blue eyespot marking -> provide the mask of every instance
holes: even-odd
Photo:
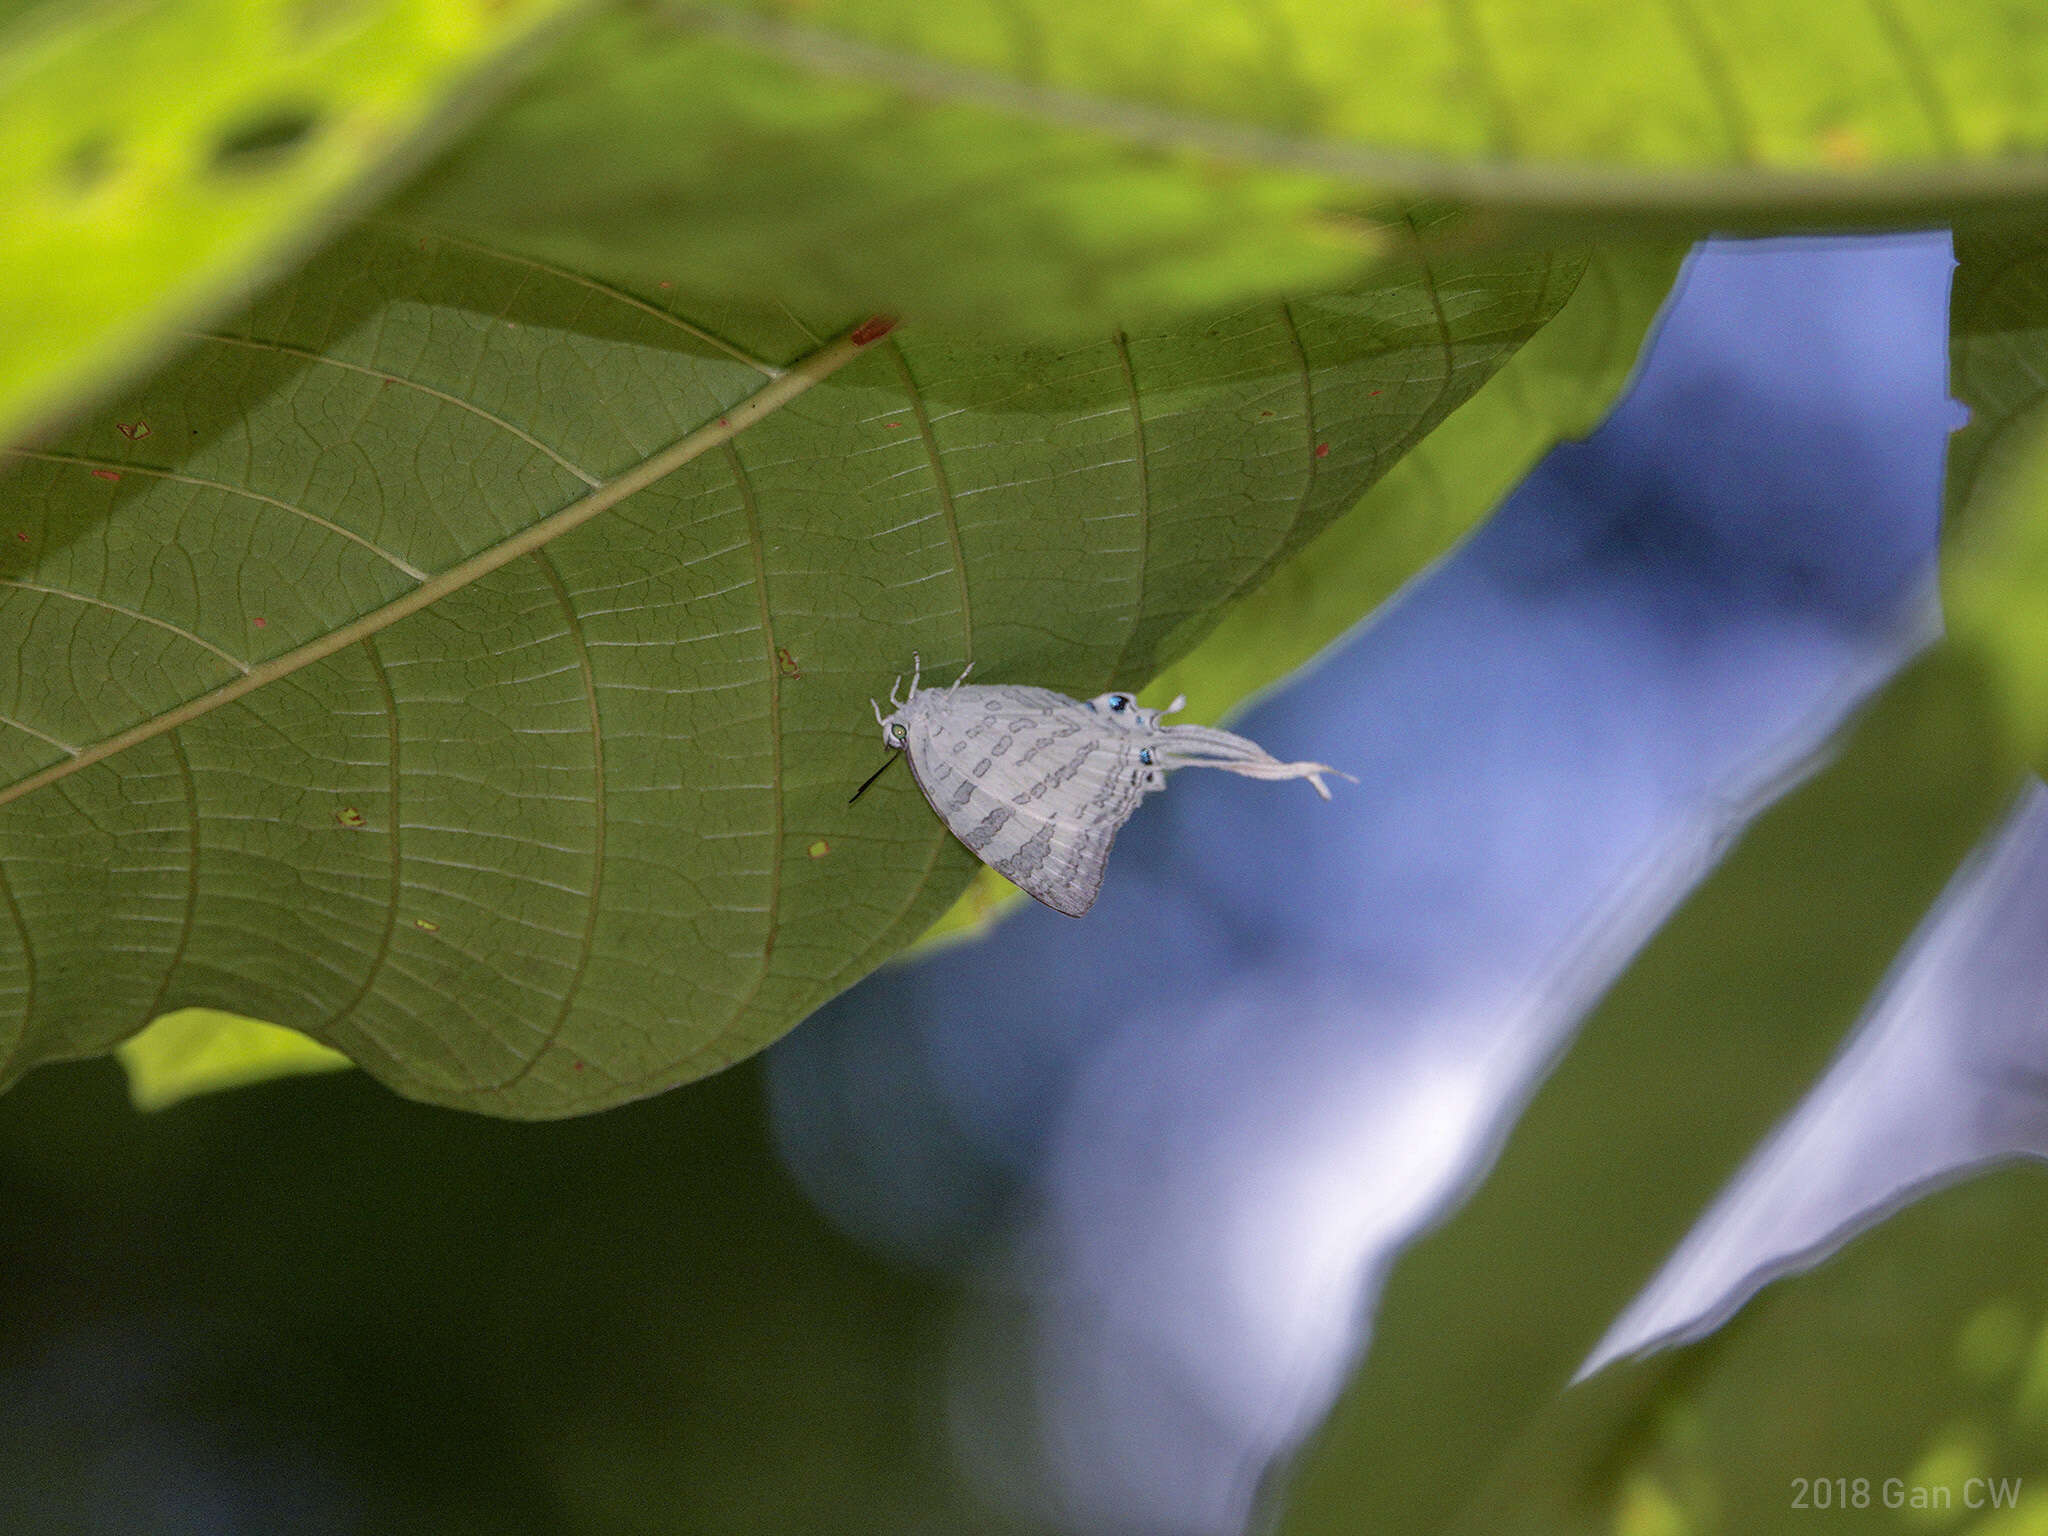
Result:
[[[1147,766],[1153,765],[1154,760],[1153,751],[1149,748],[1142,748],[1139,754],[1139,759],[1141,763]]]
[[[1110,707],[1113,712],[1123,712],[1131,702],[1130,696],[1118,693],[1110,696]]]

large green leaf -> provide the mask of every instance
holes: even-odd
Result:
[[[1155,704],[1186,692],[1196,718],[1213,719],[1243,705],[1252,694],[1294,670],[1470,529],[1555,442],[1589,432],[1620,392],[1684,253],[1674,248],[1614,246],[1598,249],[1566,305],[1471,398],[1379,480],[1362,499],[1257,589],[1224,611],[1221,623],[1144,691]],[[332,1054],[295,1032],[197,1008],[157,1020],[118,1052],[138,1106],[159,1108],[199,1093],[326,1066]],[[982,866],[964,893],[918,942],[921,946],[973,935],[1023,896],[993,870]]]
[[[19,452],[0,536],[0,619],[19,664],[0,687],[0,810],[10,1068],[107,1049],[165,1010],[208,1006],[304,1030],[412,1095],[517,1116],[609,1105],[710,1071],[761,1045],[931,923],[973,865],[905,781],[845,804],[879,748],[868,701],[920,650],[927,666],[1087,692],[1148,677],[1214,613],[1285,560],[1483,381],[1567,297],[1583,263],[1540,255],[1409,272],[1401,282],[1059,352],[976,349],[913,338],[820,344],[786,313],[701,312],[688,322],[650,301],[491,252],[385,228],[348,240],[124,402],[46,449]]]
[[[540,30],[580,6],[573,0],[368,0],[322,7],[295,0],[137,0],[133,3],[43,3],[0,31],[0,293],[0,443],[69,408],[80,393],[135,372],[164,346],[174,328],[232,299],[238,287],[304,246],[349,198],[358,199],[439,143]]]
[[[1514,1130],[1500,1160],[1466,1208],[1401,1259],[1376,1315],[1370,1352],[1295,1479],[1283,1528],[1290,1533],[1539,1529],[1553,1490],[1586,1487],[1655,1373],[1608,1373],[1570,1395],[1571,1434],[1539,1433],[1579,1364],[1761,1136],[1796,1102],[1874,989],[1903,941],[2020,779],[2019,754],[1982,663],[1968,650],[1943,649],[1901,677],[1860,722],[1839,760],[1764,816],[1618,982]],[[1573,1462],[1559,1446],[1586,1448]]]
[[[409,205],[417,216],[591,271],[751,299],[766,289],[812,305],[886,307],[986,330],[1043,336],[1333,284],[1399,247],[1398,208],[1458,209],[1438,237],[1470,246],[1543,230],[1651,224],[1667,232],[1940,222],[1970,210],[2048,207],[2048,31],[2025,0],[1823,0],[1798,6],[1643,7],[1624,0],[1363,6],[1332,0],[1098,6],[1081,0],[808,0],[655,6],[593,26],[427,179]]]

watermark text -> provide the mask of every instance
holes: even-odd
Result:
[[[1898,1478],[1839,1477],[1795,1477],[1790,1480],[1790,1509],[1815,1511],[1884,1509],[1889,1510],[1994,1510],[2014,1508],[2022,1493],[2022,1479],[1973,1476],[1953,1482],[1923,1481]]]

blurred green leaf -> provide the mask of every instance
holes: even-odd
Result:
[[[279,1077],[334,1070],[350,1066],[349,1058],[292,1030],[256,1020],[194,1007],[167,1014],[121,1044],[116,1053],[128,1079],[131,1101],[139,1111],[159,1110],[194,1096]]]
[[[2027,1536],[2048,1527],[2041,1367],[2048,1362],[2048,1270],[2039,1261],[2048,1233],[2048,1189],[2038,1168],[2008,1170],[1923,1199],[1869,1232],[1811,1273],[1775,1282],[1709,1340],[1622,1371],[1629,1406],[1593,1437],[1567,1418],[1538,1459],[1580,1472],[1580,1479],[1527,1479],[1516,1488],[1520,1507],[1491,1529],[1537,1532],[1605,1531],[1634,1536],[1652,1529],[1636,1512],[1661,1507],[1677,1532],[1797,1532],[1827,1522],[1883,1531],[1955,1531],[1970,1536]],[[1620,1397],[1607,1382],[1586,1390],[1591,1397]]]
[[[1056,352],[884,339],[828,379],[819,342],[786,312],[693,314],[476,247],[383,228],[346,240],[135,394],[44,449],[19,451],[0,543],[0,628],[21,664],[0,688],[0,833],[7,847],[0,985],[15,1010],[8,1069],[105,1050],[167,1010],[202,1006],[268,1020],[335,1046],[403,1093],[511,1116],[559,1115],[620,1102],[717,1069],[765,1043],[918,933],[957,895],[974,863],[904,779],[847,805],[880,747],[869,704],[921,649],[926,666],[1089,693],[1151,677],[1199,620],[1256,587],[1482,383],[1569,295],[1583,261],[1540,254],[1410,269],[1400,282]]]
[[[175,328],[224,307],[323,229],[345,203],[361,199],[442,139],[504,73],[507,61],[577,6],[568,0],[361,0],[345,5],[310,5],[294,0],[98,0],[34,8],[0,36],[0,337],[0,442],[14,441],[74,406],[80,395],[135,373],[176,339]]]
[[[1936,894],[2021,781],[2020,756],[1981,663],[1971,652],[1943,647],[1892,684],[1857,725],[1836,762],[1763,816],[1616,983],[1525,1115],[1470,1203],[1401,1258],[1380,1304],[1364,1364],[1295,1476],[1282,1529],[1294,1536],[1323,1532],[1545,1529],[1532,1489],[1584,1488],[1600,1469],[1568,1459],[1551,1437],[1524,1455],[1515,1447],[1540,1421],[1595,1343],[1758,1140],[1804,1093]],[[1581,1391],[1576,1445],[1594,1461],[1641,1392],[1608,1372]]]
[[[2048,208],[2048,35],[2017,0],[1822,0],[1797,7],[1645,8],[1619,0],[1436,7],[1283,0],[1257,7],[1158,0],[1106,9],[1069,0],[808,0],[747,5],[656,5],[594,25],[434,171],[408,202],[410,216],[604,276],[750,300],[772,291],[803,308],[885,308],[984,333],[1057,337],[1344,283],[1398,247],[1400,209],[1457,210],[1438,237],[1464,246],[1535,236],[1551,243],[1625,225],[1681,236],[1864,223],[1928,224],[1974,212]]]
[[[929,1529],[966,1536],[987,1529],[953,1489],[938,1400],[946,1292],[877,1263],[828,1227],[779,1168],[765,1128],[759,1073],[748,1067],[617,1113],[540,1126],[441,1113],[399,1100],[355,1073],[283,1082],[144,1118],[130,1112],[110,1071],[92,1063],[40,1073],[0,1101],[0,1253],[7,1263],[11,1312],[0,1386],[0,1529],[26,1536],[59,1531],[404,1532],[411,1536],[802,1536]]]
[[[1944,516],[1943,605],[1950,633],[1984,655],[2036,772],[2048,767],[2048,408],[2048,230],[1992,235],[1959,235],[1952,301],[1951,360],[1954,393],[1971,412],[1968,425],[1952,440]]]
[[[1065,339],[1361,281],[1370,260],[1406,244],[1402,234],[1334,212],[1341,204],[1328,179],[1295,172],[1240,171],[1196,153],[1173,153],[965,104],[916,100],[891,87],[842,78],[692,29],[655,7],[609,17],[577,40],[402,201],[400,216],[639,287],[659,282],[745,304],[774,293],[801,311],[894,310],[968,334]]]

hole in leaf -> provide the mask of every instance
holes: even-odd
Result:
[[[301,107],[278,107],[238,123],[224,131],[216,145],[212,164],[217,171],[234,172],[262,168],[288,155],[310,138],[320,121],[317,111]]]

